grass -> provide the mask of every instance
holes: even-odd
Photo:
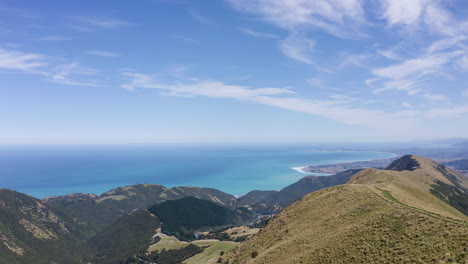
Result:
[[[463,221],[453,221],[406,206],[402,206],[389,191],[378,193],[368,186],[359,184],[350,184],[330,188],[310,194],[300,201],[285,209],[258,234],[233,251],[228,257],[231,263],[378,263],[463,263],[466,257],[468,244],[468,223]],[[252,260],[252,252],[258,252],[258,256]]]
[[[383,190],[379,188],[376,189],[380,190],[383,193],[384,197],[396,203],[404,205],[402,203],[391,195],[389,191]]]
[[[238,227],[234,227],[226,230],[225,232],[233,239],[239,238],[240,237],[249,236],[257,234],[260,230],[260,228],[252,228],[245,226],[240,226]]]
[[[202,247],[207,247],[203,252],[192,257],[183,262],[189,264],[201,264],[216,263],[220,256],[222,252],[227,253],[237,247],[238,243],[233,242],[229,241],[221,241],[213,239],[207,240],[196,240],[191,242],[187,242],[178,240],[175,236],[169,236],[162,233],[158,233],[158,235],[161,239],[158,243],[154,244],[149,247],[148,252],[159,251],[163,249],[169,250],[170,249],[179,249],[188,246],[189,244],[193,244]]]
[[[216,261],[221,257],[222,259],[221,252],[227,253],[236,248],[238,244],[233,242],[225,241],[220,241],[213,243],[210,247],[206,249],[201,253],[183,262],[186,264],[201,264],[216,263]]]
[[[437,169],[439,165],[425,158],[417,157],[422,168],[411,171],[392,171],[372,169],[366,169],[355,175],[350,179],[350,183],[357,184],[363,184],[377,188],[376,192],[391,201],[414,208],[418,208],[425,211],[451,218],[467,221],[468,219],[462,212],[456,209],[437,197],[431,194],[432,186],[436,181],[451,182]]]
[[[158,243],[151,245],[148,249],[148,253],[155,251],[160,251],[163,249],[169,250],[170,249],[179,249],[188,245],[190,243],[182,241],[181,241],[174,236],[169,236],[162,233],[158,233],[158,235],[161,239]]]

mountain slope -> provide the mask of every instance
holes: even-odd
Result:
[[[252,191],[241,197],[236,200],[234,204],[241,206],[251,206],[256,212],[271,213],[277,213],[280,209],[297,201],[305,195],[311,192],[329,187],[346,183],[354,174],[358,173],[362,169],[352,169],[329,176],[306,176],[294,183],[286,187],[279,191]]]
[[[230,201],[236,198],[231,195],[215,189],[192,187],[181,187],[167,188],[161,185],[153,184],[138,184],[129,186],[116,188],[98,196],[86,194],[77,194],[47,198],[43,201],[60,214],[73,216],[75,222],[80,224],[80,226],[86,226],[90,237],[118,219],[121,216],[127,214],[136,209],[146,209],[155,204],[169,200],[173,200],[191,196],[202,199],[211,201],[220,205],[230,207]]]
[[[458,185],[462,187],[466,184],[466,178],[459,178],[461,175],[427,159],[409,155],[386,170],[366,169],[353,176],[347,184],[332,187],[312,193],[286,208],[257,235],[244,243],[226,258],[224,262],[233,263],[463,263],[466,259],[468,240],[468,217],[431,193],[434,184],[438,181],[443,182],[450,186]]]
[[[393,162],[386,170],[368,169],[362,171],[351,178],[349,183],[359,184],[363,184],[384,190],[390,194],[397,200],[403,204],[445,216],[460,219],[466,219],[468,203],[468,178],[462,174],[437,163],[429,159],[417,156],[411,156],[407,155]],[[453,201],[460,197],[461,205],[454,206]],[[453,195],[453,193],[459,193],[458,197]],[[438,191],[442,188],[447,190]]]
[[[450,147],[455,148],[468,148],[468,141],[462,141],[464,142],[459,142],[452,144],[452,146]]]
[[[361,171],[361,169],[353,169],[349,170],[329,176],[307,176],[303,178],[297,182],[288,186],[284,188],[276,194],[274,194],[267,199],[270,203],[276,203],[283,207],[291,204],[295,202],[307,194],[314,191],[320,190],[325,188],[342,184],[346,183],[352,176]]]
[[[68,224],[68,220],[59,216],[41,201],[30,196],[13,191],[0,188],[0,264],[33,263],[81,263],[80,252],[79,247],[84,245],[80,235],[73,225]]]
[[[186,197],[176,200],[172,200],[157,204],[149,208],[149,211],[160,218],[162,223],[162,231],[167,234],[175,235],[180,239],[187,240],[191,240],[195,239],[195,231],[202,229],[209,229],[224,226],[232,226],[238,224],[242,224],[248,221],[252,221],[252,214],[248,209],[238,208],[234,210],[230,210],[213,202],[192,197]]]
[[[146,210],[139,210],[123,216],[116,221],[90,240],[89,245],[91,249],[92,261],[94,263],[107,264],[114,264],[133,256],[141,251],[145,251],[151,241],[153,236],[161,225],[161,223],[159,219]]]
[[[148,219],[139,214],[135,215],[131,213],[138,209],[145,209],[157,203],[191,196],[211,201],[216,204],[229,207],[231,201],[236,197],[214,189],[191,187],[183,187],[167,188],[163,186],[154,184],[140,184],[117,188],[98,196],[91,194],[74,194],[56,197],[51,197],[41,200],[32,197],[15,191],[0,189],[0,264],[33,263],[82,263],[84,257],[89,255],[90,246],[96,256],[102,257],[101,261],[107,261],[110,255],[122,256],[118,254],[113,254],[111,249],[117,249],[117,253],[133,252],[135,248],[134,243],[115,244],[115,242],[125,240],[132,241],[132,239],[123,239],[125,232],[113,233],[114,229],[131,231],[138,237],[145,237],[139,232],[133,231],[138,221],[149,223]],[[107,240],[101,238],[119,234],[115,239]],[[106,243],[113,246],[109,248],[105,247]],[[153,235],[154,231],[145,235]]]

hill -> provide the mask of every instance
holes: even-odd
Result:
[[[211,230],[215,227],[227,226],[244,223],[251,218],[251,213],[247,210],[238,209],[234,210],[230,210],[210,201],[200,199],[193,197],[187,197],[176,200],[172,200],[157,204],[149,208],[149,211],[160,218],[163,224],[162,227],[162,231],[167,234],[174,235],[181,239],[196,239],[194,232],[203,228]]]
[[[382,189],[391,193],[394,198],[407,205],[419,208],[449,217],[461,219],[465,219],[464,214],[468,214],[468,178],[462,174],[426,158],[415,156],[406,155],[390,164],[386,170],[367,169],[355,175],[350,179],[349,183],[357,183],[369,185]]]
[[[84,227],[88,232],[88,239],[115,221],[121,216],[125,215],[137,209],[146,209],[155,204],[169,200],[173,200],[191,196],[202,199],[211,201],[222,206],[230,207],[230,201],[235,200],[234,196],[215,189],[208,188],[188,187],[181,187],[167,188],[161,185],[153,184],[137,184],[113,189],[99,196],[86,194],[76,194],[47,198],[42,201],[61,215],[69,215],[73,217],[74,222]]]
[[[346,183],[354,174],[358,173],[362,169],[353,169],[329,176],[307,176],[296,182],[286,187],[279,191],[252,191],[237,199],[234,203],[239,206],[249,206],[256,212],[264,214],[270,214],[279,212],[283,208],[297,201],[305,195],[311,192],[329,187]]]
[[[445,163],[447,164],[445,165],[455,168],[456,170],[467,171],[468,171],[468,159],[460,159],[462,160],[457,160]]]
[[[102,257],[101,261],[107,261],[109,255],[119,256],[127,252],[134,251],[136,242],[124,235],[135,235],[136,241],[143,241],[147,235],[154,235],[155,231],[143,234],[133,228],[148,226],[148,220],[153,218],[143,217],[142,213],[134,214],[135,210],[145,210],[152,205],[169,200],[192,196],[211,201],[215,204],[230,207],[230,203],[236,197],[211,188],[183,187],[167,188],[163,186],[154,184],[140,184],[124,187],[116,188],[99,196],[91,194],[74,194],[48,198],[40,200],[18,192],[0,188],[0,264],[33,263],[83,263],[85,258]],[[111,253],[112,249],[116,250],[117,254]]]
[[[468,141],[462,141],[464,142],[459,142],[452,144],[452,146],[450,147],[455,148],[468,148]]]
[[[463,263],[466,259],[468,240],[468,217],[454,207],[449,205],[450,201],[444,193],[440,196],[434,194],[437,185],[442,183],[455,189],[466,195],[466,178],[456,172],[425,158],[413,156],[406,156],[389,166],[388,170],[366,169],[353,176],[346,184],[332,187],[309,194],[297,202],[286,208],[257,235],[244,243],[223,260],[229,263]]]
[[[117,263],[135,255],[137,252],[145,251],[152,240],[152,236],[156,233],[156,230],[162,225],[159,219],[146,210],[139,210],[123,216],[116,221],[90,240],[88,243],[91,249],[91,262],[103,264],[112,264]]]
[[[0,264],[45,263],[81,263],[81,251],[84,247],[84,242],[76,226],[69,224],[70,219],[61,217],[40,200],[24,194],[9,190],[4,189],[0,189]]]

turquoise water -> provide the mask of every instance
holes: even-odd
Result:
[[[241,148],[199,147],[152,147],[130,146],[105,146],[93,147],[0,147],[0,188],[9,188],[41,198],[47,196],[81,192],[99,194],[116,187],[140,183],[157,183],[168,187],[179,186],[213,187],[235,195],[241,195],[253,190],[278,190],[300,179],[306,175],[292,169],[291,167],[388,158],[394,156],[389,153],[366,151],[316,151],[302,147],[245,147]]]

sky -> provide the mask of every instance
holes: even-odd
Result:
[[[0,0],[0,144],[64,144],[195,143],[199,144],[284,143],[391,141],[468,136],[468,1],[460,0],[154,0],[124,1]]]

